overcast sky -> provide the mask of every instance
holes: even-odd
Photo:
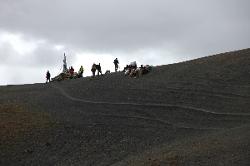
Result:
[[[118,58],[122,66],[132,61],[136,61],[141,64],[159,65],[173,63],[222,52],[246,48],[250,48],[250,12],[249,8],[250,4],[250,0],[0,0],[0,65],[1,85],[45,82],[45,75],[47,70],[51,71],[52,77],[60,73],[62,67],[63,53],[66,53],[69,67],[71,64],[77,71],[82,63],[85,69],[84,75],[90,75],[90,66],[94,63],[100,62],[104,71],[108,69],[114,70],[113,62],[114,58]]]

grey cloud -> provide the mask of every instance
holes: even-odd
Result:
[[[235,39],[235,33],[237,33],[240,39],[246,40],[242,45],[250,44],[249,35],[246,30],[244,32],[240,27],[244,24],[249,25],[250,11],[245,7],[250,5],[250,1],[244,0],[238,1],[234,0],[210,1],[200,0],[191,0],[187,2],[179,0],[175,1],[171,0],[108,0],[104,1],[92,0],[58,1],[60,0],[51,1],[25,0],[23,1],[7,1],[8,5],[3,5],[1,11],[1,27],[18,31],[22,31],[26,33],[47,38],[55,42],[62,42],[66,44],[74,46],[80,49],[98,50],[107,52],[114,50],[134,51],[146,47],[159,47],[159,45],[164,45],[163,50],[166,46],[165,43],[169,44],[174,43],[180,49],[187,47],[194,49],[201,45],[203,52],[206,53],[203,47],[210,46],[207,41],[217,40],[215,38],[226,38],[227,40],[222,40],[221,43],[214,46],[215,50],[219,50],[220,45],[232,45],[236,43],[227,39]],[[223,30],[229,33],[222,33]],[[237,48],[242,46],[238,44]],[[240,25],[235,27],[234,24]],[[241,43],[241,41],[236,42]]]
[[[40,47],[33,52],[30,61],[28,63],[33,66],[51,66],[58,65],[59,61],[61,60],[63,56],[62,52],[56,50],[50,46],[46,44],[41,47]]]
[[[1,58],[0,63],[0,65],[9,64],[11,60],[12,57],[17,55],[17,53],[13,50],[12,46],[8,43],[4,43],[0,44],[0,60]]]
[[[61,51],[56,50],[51,43],[47,43],[37,44],[37,45],[36,49],[30,52],[20,54],[14,47],[14,46],[7,42],[2,42],[0,45],[0,56],[1,62],[0,60],[0,65],[11,66],[17,66],[22,67],[20,66],[35,67],[46,67],[44,66],[50,67],[56,65],[58,65],[58,61],[61,60],[63,55]]]

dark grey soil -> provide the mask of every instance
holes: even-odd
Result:
[[[0,87],[0,104],[9,108],[13,105],[21,105],[24,110],[31,113],[36,112],[35,118],[30,117],[23,123],[28,123],[29,130],[23,130],[9,139],[0,139],[0,165],[6,166],[11,165],[56,165],[60,166],[77,165],[94,165],[98,166],[115,165],[219,165],[229,166],[234,165],[250,165],[250,49],[240,50],[176,64],[154,67],[151,73],[139,78],[132,78],[126,77],[120,72],[94,78],[86,78],[46,84],[40,84]],[[9,130],[0,123],[0,129],[9,133]],[[9,116],[5,112],[3,122]],[[36,126],[33,121],[40,121]],[[3,114],[0,108],[0,119]]]

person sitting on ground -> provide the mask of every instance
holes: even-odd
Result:
[[[126,76],[130,74],[131,70],[131,66],[129,65],[125,65],[127,66],[123,68],[125,69],[123,70],[125,75]]]
[[[50,78],[51,76],[49,70],[48,70],[46,74],[46,83],[49,82],[50,82]]]
[[[99,72],[102,76],[102,72],[100,62],[97,66],[96,64],[97,74],[99,77]]]
[[[150,72],[151,68],[149,65],[144,66],[141,70],[141,75],[142,75],[146,74]]]
[[[141,65],[139,73],[139,77],[140,76],[144,75],[148,73],[152,70],[152,67],[148,65],[145,66]]]
[[[136,71],[137,73],[136,69],[132,68],[130,71],[129,76],[132,77],[136,77]]]
[[[138,75],[135,73],[138,73],[136,61],[131,62],[128,66],[127,64],[125,68],[124,66],[124,70],[123,70],[125,74],[125,76],[130,75],[128,76],[135,77]]]
[[[144,74],[145,70],[145,66],[141,65],[139,68],[138,75],[138,77],[142,76]]]
[[[119,62],[117,58],[116,58],[113,63],[114,63],[115,67],[115,72],[117,72],[118,68],[118,66]]]
[[[141,76],[141,71],[143,70],[139,67],[140,68],[135,69],[135,78],[137,78]]]
[[[127,70],[124,72],[125,76],[126,76],[130,74],[130,72],[131,71]]]
[[[92,76],[95,77],[96,68],[96,64],[94,62],[91,69],[92,73]]]
[[[129,69],[129,65],[126,65],[124,68],[123,72],[125,72]]]
[[[78,78],[83,77],[83,73],[84,71],[83,66],[81,66],[78,72],[78,77],[80,77]]]

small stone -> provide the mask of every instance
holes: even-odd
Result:
[[[48,141],[45,145],[48,147],[48,146],[52,146],[51,145]]]
[[[33,150],[28,149],[24,150],[25,153],[29,153],[29,154],[33,153]]]

